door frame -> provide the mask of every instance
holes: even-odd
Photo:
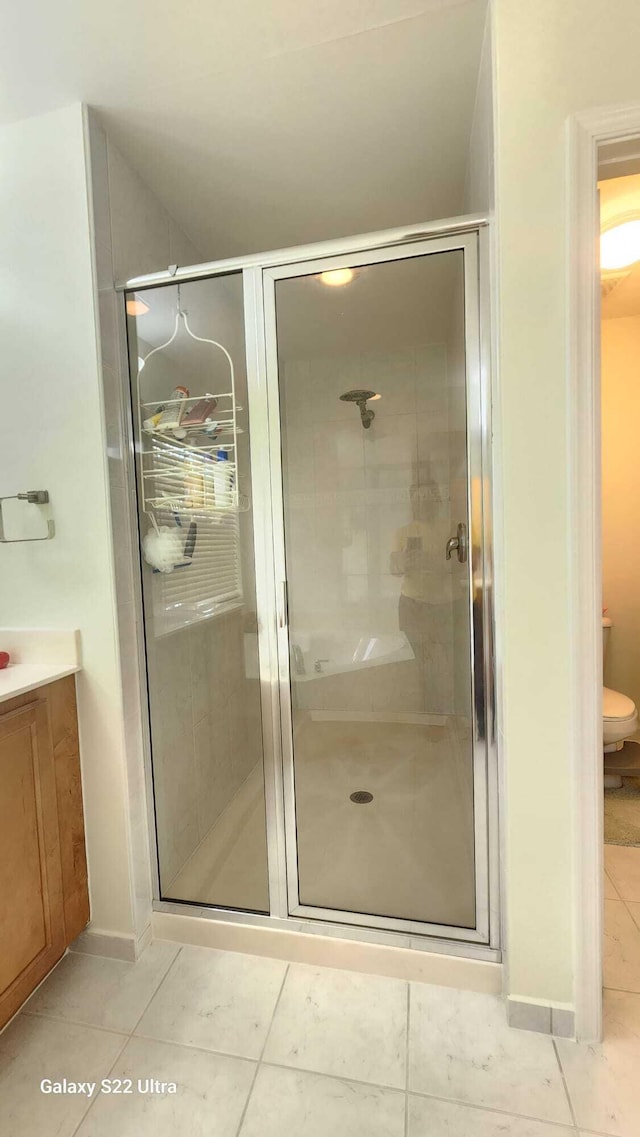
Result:
[[[361,241],[354,250],[346,240],[340,254],[286,262],[262,270],[268,437],[257,439],[260,449],[270,454],[271,494],[271,531],[273,536],[272,589],[276,596],[275,629],[280,717],[281,788],[284,806],[288,915],[349,925],[498,946],[495,896],[497,855],[492,855],[493,822],[492,797],[494,694],[491,581],[490,484],[488,367],[482,353],[487,337],[482,335],[484,273],[481,277],[480,227],[453,234],[426,236],[408,243],[381,245],[374,237],[368,248]],[[472,689],[476,927],[465,928],[323,908],[300,903],[297,867],[293,730],[289,662],[289,635],[286,590],[284,517],[275,298],[275,281],[311,275],[334,269],[400,260],[458,250],[464,253],[464,323],[467,405],[468,516],[470,536],[469,609]],[[482,487],[482,493],[471,495],[473,485]]]
[[[570,515],[574,520],[570,535],[570,607],[572,635],[572,762],[574,793],[574,954],[576,1037],[582,1041],[598,1041],[602,1035],[603,844],[602,698],[601,475],[600,382],[599,338],[600,334],[599,268],[595,245],[599,226],[597,190],[598,147],[605,142],[630,140],[640,135],[640,102],[596,109],[574,115],[567,122],[568,185],[567,213],[569,286],[568,331],[568,367]]]

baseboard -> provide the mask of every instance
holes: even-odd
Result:
[[[278,929],[156,911],[152,917],[152,937],[184,944],[234,951],[297,962],[381,975],[500,995],[502,988],[502,965],[494,962],[401,947],[397,947],[288,930]]]
[[[575,1009],[567,1004],[552,1004],[539,1001],[507,996],[507,1017],[509,1025],[513,1028],[551,1035],[564,1038],[575,1038]]]
[[[133,934],[117,934],[88,927],[70,944],[70,951],[75,952],[109,957],[131,962],[135,962],[147,945],[151,942],[152,934],[152,929],[150,923],[138,938]]]

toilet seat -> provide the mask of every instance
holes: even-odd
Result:
[[[638,712],[633,700],[623,694],[612,689],[603,687],[603,732],[605,745],[612,744],[623,740],[635,732],[638,726]]]
[[[625,695],[612,689],[603,686],[603,719],[606,720],[618,721],[632,717],[636,712],[636,708],[632,699]]]

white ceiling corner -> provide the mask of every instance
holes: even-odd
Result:
[[[419,221],[460,211],[485,12],[486,0],[283,0],[186,0],[172,5],[154,0],[112,0],[81,6],[78,0],[38,0],[27,6],[13,5],[0,48],[4,84],[0,97],[0,120],[7,122],[80,100],[95,107],[117,146],[206,257],[219,257]]]

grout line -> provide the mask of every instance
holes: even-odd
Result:
[[[640,924],[638,923],[638,919],[634,915],[629,906],[631,904],[638,904],[637,901],[624,900],[623,898],[623,902],[627,911],[633,922],[636,927],[640,932]]]
[[[561,1061],[556,1039],[552,1037],[552,1043],[558,1066],[568,1103],[573,1124],[577,1129],[577,1123],[573,1106],[569,1092],[567,1083]]]
[[[182,947],[180,947],[166,968],[145,1005],[142,1012],[139,1016],[130,1032],[130,1036],[133,1036],[155,996],[159,993],[161,987],[172,969],[177,962],[182,952]],[[166,941],[157,941],[160,942],[168,942]]]
[[[242,1054],[204,1046],[189,1042],[188,1043],[165,1037],[160,1037],[156,1035],[140,1033],[130,1036],[131,1040],[139,1040],[150,1041],[172,1046],[177,1046],[207,1054],[211,1054],[215,1055],[247,1062],[255,1063],[259,1062],[259,1059]]]
[[[610,873],[605,868],[604,873],[605,883],[608,881],[612,888],[615,893],[615,897],[604,897],[604,899],[622,899],[617,886]]]
[[[138,1034],[131,1036],[127,1036],[126,1042],[150,1041],[161,1046],[176,1047],[183,1049],[195,1051],[199,1053],[212,1055],[216,1057],[222,1057],[231,1059],[236,1061],[255,1065],[259,1060],[255,1058],[251,1058],[239,1053],[213,1049],[191,1043],[180,1042],[169,1038],[160,1038],[155,1036],[143,1034]]]
[[[410,1034],[410,1019],[411,997],[411,984],[408,980],[407,985],[407,1001],[406,1032],[405,1059],[405,1105],[404,1128],[404,1137],[408,1137],[409,1125],[409,1056]]]
[[[95,1030],[103,1033],[114,1034],[120,1037],[126,1037],[128,1041],[130,1034],[126,1029],[111,1028],[93,1024],[85,1020],[73,1019],[65,1016],[39,1011],[23,1011],[19,1012],[27,1017],[35,1017],[66,1024],[82,1027],[91,1030]]]
[[[89,1102],[87,1108],[82,1115],[77,1125],[72,1132],[71,1137],[75,1137],[86,1120],[94,1105],[104,1096],[101,1089]],[[124,1051],[130,1040],[130,1037],[126,1037],[123,1043],[112,1062],[103,1076],[103,1078],[108,1078],[120,1060]]]
[[[239,1137],[253,1092],[266,1048],[268,1040],[273,1024],[290,967],[290,964],[287,964],[278,993],[268,1027],[265,1036],[264,1042],[257,1060],[253,1077],[236,1132],[236,1137]]]
[[[346,1073],[338,1074],[328,1073],[325,1071],[299,1066],[291,1066],[281,1062],[267,1061],[260,1063],[266,1066],[302,1073],[329,1079],[334,1081],[349,1082],[363,1087],[380,1089],[387,1092],[398,1093],[404,1095],[406,1092],[402,1086],[386,1084],[368,1081],[354,1077]]]
[[[286,980],[290,970],[291,964],[287,963],[284,974],[274,1006],[267,1031],[265,1035],[265,1040],[258,1059],[258,1063],[262,1063],[269,1038],[271,1032]]]
[[[36,1017],[86,1028],[120,1036],[126,1036],[127,1040],[132,1037],[150,1004],[160,988],[182,951],[181,946],[166,968],[145,1005],[143,1010],[131,1029],[114,1027],[108,1027],[85,1020],[72,1018],[59,1014],[48,1012],[22,1009],[19,1013],[29,1017]],[[131,964],[135,967],[135,961],[121,961]]]
[[[576,1129],[576,1133],[580,1136],[580,1135],[584,1135],[584,1137],[612,1137],[611,1133],[606,1133],[603,1131],[597,1130],[597,1131],[589,1129],[590,1130],[580,1130]]]
[[[478,1110],[520,1120],[533,1121],[538,1123],[556,1127],[562,1132],[568,1133],[575,1129],[574,1122],[565,1122],[552,1120],[529,1114],[523,1114],[505,1110],[494,1106],[476,1103],[465,1099],[457,1098],[449,1098],[434,1094],[430,1094],[419,1090],[412,1090],[411,1094],[418,1097],[459,1105]]]

